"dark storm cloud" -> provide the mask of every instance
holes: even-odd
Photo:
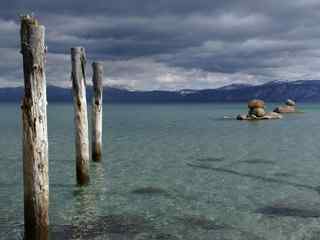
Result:
[[[104,60],[106,69],[106,81],[112,84],[127,85],[140,89],[161,88],[165,89],[186,88],[202,88],[222,86],[226,84],[243,82],[256,84],[276,79],[284,79],[293,80],[306,78],[311,79],[319,79],[320,75],[318,71],[320,48],[320,31],[318,27],[320,20],[320,2],[316,0],[267,0],[263,1],[251,0],[156,0],[106,0],[87,1],[83,0],[70,1],[13,0],[0,2],[0,44],[2,51],[0,66],[0,80],[2,84],[19,84],[21,77],[21,57],[18,53],[19,37],[18,14],[33,12],[47,28],[47,43],[49,50],[47,69],[48,81],[53,84],[69,85],[69,48],[80,44],[85,47],[90,58]]]

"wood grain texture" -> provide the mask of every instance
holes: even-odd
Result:
[[[93,79],[92,77],[93,85],[93,89],[92,112],[92,160],[98,162],[102,160],[102,131],[103,109],[103,83],[102,85],[103,79],[103,67],[102,63],[98,62],[94,62],[92,65],[93,71]]]
[[[44,43],[45,35],[45,30],[44,26],[39,25],[35,18],[28,16],[21,17],[21,52],[23,56],[24,88],[24,95],[21,106],[22,112],[23,140],[23,170],[24,192],[24,204],[25,240],[47,240],[48,236],[49,216],[48,218],[49,198],[48,156],[47,112],[46,80],[45,73],[45,58],[46,48]]]
[[[74,115],[75,131],[75,137],[76,159],[76,169],[77,183],[80,185],[87,185],[89,182],[89,149],[88,126],[87,108],[86,93],[86,77],[85,72],[86,60],[85,49],[81,47],[76,47],[71,49],[71,55],[72,71],[71,75],[72,83],[75,117]]]

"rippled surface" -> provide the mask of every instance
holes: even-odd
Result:
[[[187,240],[208,239],[235,240],[278,239],[311,240],[320,239],[320,111],[318,105],[300,105],[306,113],[288,115],[282,120],[258,122],[243,122],[222,118],[247,111],[244,104],[232,105],[203,104],[175,105],[104,105],[104,158],[101,164],[91,164],[91,185],[86,188],[75,187],[75,171],[73,109],[71,105],[63,104],[49,104],[50,175],[50,209],[51,239],[109,239],[113,240],[180,239]],[[1,104],[0,109],[1,113],[0,138],[0,239],[22,239],[23,228],[22,173],[20,112],[18,104]]]

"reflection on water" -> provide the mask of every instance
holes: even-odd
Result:
[[[191,104],[185,105],[123,105],[106,105],[104,115],[104,160],[100,163],[91,163],[91,184],[84,188],[76,186],[75,177],[75,163],[72,106],[67,104],[50,104],[48,110],[50,153],[50,232],[52,240],[75,239],[146,240],[210,240],[214,239],[243,240],[275,239],[284,240],[314,240],[320,238],[320,168],[319,164],[320,150],[316,143],[320,142],[320,112],[317,106],[311,105],[300,106],[305,110],[305,114],[286,116],[283,120],[251,123],[223,119],[223,116],[232,116],[246,110],[244,105]],[[0,169],[0,239],[11,240],[22,239],[23,221],[21,142],[20,114],[19,105],[1,104],[0,111],[7,113],[1,117],[0,158],[2,165]]]

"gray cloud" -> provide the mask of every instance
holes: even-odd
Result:
[[[105,84],[125,85],[140,89],[213,88],[232,83],[249,83],[256,84],[278,79],[294,80],[301,79],[320,79],[318,73],[320,46],[318,24],[320,20],[320,2],[316,0],[271,0],[267,1],[245,0],[174,0],[161,0],[157,1],[143,0],[96,0],[93,4],[85,0],[69,1],[12,0],[0,3],[0,48],[1,52],[0,71],[0,85],[22,85],[21,57],[19,51],[19,28],[18,15],[22,13],[33,12],[46,27],[47,33],[46,39],[49,50],[47,65],[47,77],[50,84],[70,86],[69,48],[80,45],[85,47],[90,60],[104,60],[106,71]],[[91,69],[88,65],[89,78]]]

